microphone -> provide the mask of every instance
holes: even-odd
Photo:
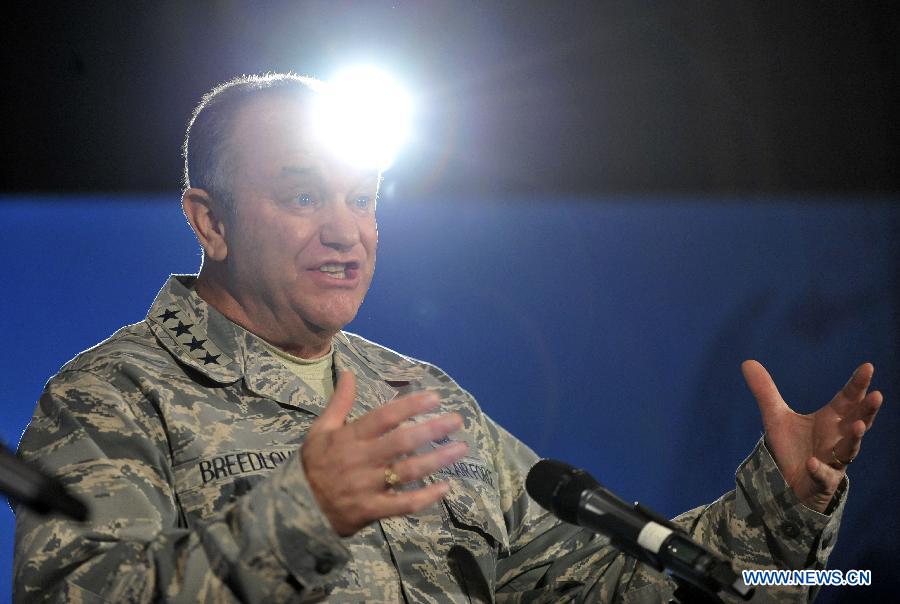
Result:
[[[31,464],[26,462],[0,444],[0,494],[6,494],[9,499],[15,500],[41,514],[56,512],[79,521],[87,520],[90,511],[82,500],[70,494],[62,483]]]
[[[586,472],[559,461],[546,459],[538,462],[531,468],[526,479],[526,492],[540,505],[562,520],[606,535],[615,547],[660,571],[667,570],[673,575],[710,594],[724,590],[745,600],[752,598],[753,589],[746,586],[732,568],[729,561],[690,538],[682,529],[667,519],[638,503],[632,506],[606,489]]]

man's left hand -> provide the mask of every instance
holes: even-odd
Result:
[[[872,425],[883,398],[879,391],[867,392],[874,372],[873,364],[866,363],[857,368],[847,383],[828,404],[812,414],[805,415],[797,414],[786,404],[766,369],[758,361],[748,360],[742,364],[743,375],[760,408],[765,429],[767,445],[788,484],[803,504],[821,513],[825,512],[846,472],[847,465],[859,454],[863,435]]]

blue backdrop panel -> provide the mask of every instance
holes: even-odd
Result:
[[[800,412],[809,412],[829,400],[861,361],[876,363],[876,384],[888,400],[853,472],[850,499],[832,567],[873,569],[873,588],[825,588],[820,602],[867,600],[897,592],[891,555],[896,552],[899,465],[893,460],[900,419],[892,409],[898,389],[897,320],[898,212],[891,203],[801,203],[674,199],[401,201],[388,198],[379,206],[380,242],[378,268],[372,290],[349,330],[444,368],[479,399],[486,412],[542,454],[583,466],[626,499],[638,499],[671,516],[712,499],[733,487],[733,471],[762,433],[758,412],[740,377],[739,361],[756,357],[771,370],[784,396]],[[69,358],[126,324],[140,320],[169,272],[195,272],[200,253],[174,196],[165,198],[6,199],[0,205],[1,249],[6,268],[0,314],[6,346],[1,350],[5,412],[0,434],[7,443],[16,443],[45,381]],[[8,509],[0,514],[0,599],[10,594],[13,518]]]

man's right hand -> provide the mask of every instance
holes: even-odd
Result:
[[[391,468],[398,477],[398,485],[418,480],[462,458],[469,449],[464,442],[451,442],[424,454],[409,455],[422,445],[441,439],[462,427],[462,419],[457,413],[445,413],[419,423],[400,426],[405,420],[438,407],[439,401],[435,393],[417,392],[397,399],[347,424],[346,419],[355,399],[355,379],[351,371],[340,372],[334,393],[321,416],[311,425],[300,451],[306,476],[319,506],[337,533],[343,537],[350,536],[377,519],[414,513],[440,500],[448,490],[447,482],[437,482],[419,489],[394,491],[386,486],[386,469]]]

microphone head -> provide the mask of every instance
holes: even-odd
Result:
[[[528,473],[525,486],[528,494],[540,505],[564,521],[574,524],[578,524],[578,511],[582,493],[588,489],[598,487],[599,483],[584,471],[557,460],[545,459],[536,463]]]

